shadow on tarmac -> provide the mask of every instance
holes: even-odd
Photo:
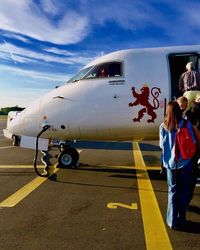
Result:
[[[198,207],[193,205],[189,205],[188,210],[190,212],[192,212],[200,215],[200,207]]]
[[[99,172],[116,173],[109,176],[111,177],[122,178],[147,178],[144,173],[147,172],[142,170],[137,170],[138,175],[139,174],[141,173],[141,176],[136,177],[136,171],[135,169],[126,169],[120,168],[122,169],[109,168],[105,166],[94,166],[84,165],[84,164],[77,170],[86,171],[94,171]],[[57,174],[54,174],[48,178],[51,180],[59,183],[63,183],[71,185],[88,186],[94,187],[95,186],[107,188],[120,189],[128,189],[133,190],[138,188],[136,187],[132,187],[105,185],[89,183],[72,182],[68,181],[60,180],[57,179]],[[195,234],[199,234],[200,232],[200,222],[188,221],[186,227],[178,231],[180,231]],[[158,180],[165,180],[166,182],[166,175],[162,176],[159,170],[148,170],[148,173],[151,179]],[[192,212],[198,214],[199,216],[200,212],[200,207],[192,205],[190,205],[188,209],[188,212]],[[167,193],[167,190],[153,190],[157,192]]]
[[[57,181],[55,182],[61,183],[73,185],[85,186],[98,187],[108,188],[119,189],[124,189],[137,190],[137,188],[136,187],[132,187],[118,186],[111,186],[107,185],[95,184],[88,183],[74,182],[59,180],[57,180],[57,176],[58,175],[54,174],[48,179],[51,179],[53,181]]]
[[[200,224],[199,222],[189,221],[188,220],[186,227],[182,230],[180,230],[188,233],[199,234],[200,232]]]
[[[78,171],[92,171],[99,172],[112,173],[116,173],[109,176],[111,178],[119,178],[136,179],[140,178],[142,179],[146,179],[147,177],[145,173],[147,172],[143,170],[137,170],[137,174],[142,175],[136,177],[136,170],[134,169],[122,169],[124,168],[119,169],[113,168],[109,168],[105,166],[93,166],[85,165],[78,168]],[[118,188],[129,189],[134,190],[132,189],[137,189],[137,187],[128,187],[105,185],[89,183],[73,182],[61,180],[59,180],[57,174],[55,173],[48,178],[48,179],[55,182],[68,184],[84,186],[95,186],[109,188]],[[160,179],[161,181],[163,178],[158,170],[154,171],[155,173],[156,171],[156,180]],[[156,190],[154,191],[159,192],[165,193],[168,191],[162,190]],[[76,171],[76,169],[73,170]]]
[[[71,140],[70,145],[73,147],[83,149],[98,149],[117,150],[133,150],[131,142],[123,142],[115,141],[111,142],[91,141],[80,141],[72,142]],[[141,143],[141,142],[139,143],[141,151],[161,151],[160,147],[156,145],[153,145],[149,143]]]
[[[115,173],[117,174],[110,176],[112,177],[127,178],[131,178],[136,179],[136,169],[132,168],[119,168],[104,166],[103,165],[99,166],[90,165],[81,163],[79,167],[77,169],[80,171],[85,171],[100,172],[111,173]],[[149,168],[147,171],[150,178],[154,180],[166,180],[166,174],[160,174],[160,170],[151,170],[150,167]],[[137,170],[137,174],[139,174],[137,178],[137,179],[139,178],[146,179],[147,177],[146,175],[145,177],[146,170],[138,169]],[[76,171],[76,168],[73,170]],[[62,168],[60,169],[64,169],[66,168]]]

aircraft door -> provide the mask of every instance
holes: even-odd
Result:
[[[183,73],[187,70],[186,69],[185,67],[188,62],[193,62],[194,66],[195,64],[195,69],[200,72],[200,56],[198,53],[194,52],[195,53],[184,53],[170,54],[168,59],[169,61],[170,72],[171,86],[171,99],[174,99],[183,94],[181,93],[180,93],[178,89],[179,79],[182,73]]]

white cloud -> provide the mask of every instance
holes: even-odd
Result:
[[[105,25],[106,21],[111,21],[116,23],[124,29],[134,30],[142,28],[151,25],[160,26],[164,22],[165,22],[162,16],[157,9],[153,7],[153,6],[149,1],[131,0],[121,1],[123,0],[114,0],[116,1],[104,0],[102,5],[102,1],[81,1],[84,7],[85,11],[90,18],[92,23],[96,24]]]
[[[19,1],[11,0],[1,0],[0,5],[0,29],[21,34],[43,41],[48,41],[53,43],[62,44],[71,44],[76,43],[80,41],[85,38],[88,33],[88,21],[86,17],[81,15],[74,11],[69,9],[65,9],[65,11],[60,17],[56,23],[51,20],[42,12],[38,10],[37,5],[33,2],[29,0],[23,0]],[[51,6],[47,2],[46,3],[47,6]],[[46,10],[49,12],[49,9]],[[48,2],[51,3],[51,1]]]
[[[13,75],[23,76],[24,77],[36,79],[52,81],[61,82],[66,82],[71,76],[72,75],[53,73],[48,73],[39,71],[29,70],[22,69],[14,67],[8,66],[0,66],[0,71],[2,72],[6,72]]]
[[[104,26],[110,21],[114,22],[123,29],[134,31],[146,28],[152,27],[161,29],[164,34],[173,37],[174,27],[183,26],[187,29],[197,27],[200,21],[198,11],[200,7],[198,1],[190,1],[189,6],[186,0],[181,2],[177,0],[124,0],[126,1],[118,0],[113,1],[107,0],[101,1],[95,0],[91,1],[85,0],[63,1],[49,0],[33,1],[29,0],[0,0],[0,29],[17,33],[12,35],[20,35],[22,41],[24,35],[42,41],[46,41],[57,44],[72,44],[81,42],[96,26]],[[172,12],[174,16],[169,16]]]
[[[44,62],[52,63],[69,64],[74,64],[78,63],[84,65],[91,61],[95,57],[93,56],[81,56],[77,53],[72,53],[68,51],[56,48],[44,48],[44,52],[39,53],[40,52],[35,52],[28,49],[21,48],[11,44],[12,43],[5,42],[1,44],[0,45],[0,58],[2,58],[8,60],[8,59],[14,61],[15,63],[19,62],[22,63],[39,62],[37,61]],[[48,52],[52,54],[50,54],[44,53]]]
[[[70,64],[72,63],[65,58],[63,58],[53,55],[55,56],[48,55],[43,53],[39,53],[32,51],[28,49],[21,48],[13,45],[9,43],[3,43],[5,44],[0,44],[0,52],[12,54],[13,55],[12,58],[13,59],[17,62],[21,62],[25,63],[33,61],[37,61],[54,62],[66,64]],[[0,57],[1,57],[1,53],[0,53]]]
[[[183,15],[182,14],[183,21],[187,27],[187,25],[191,26],[191,27],[199,30],[200,28],[200,22],[199,13],[200,7],[200,3],[190,3],[189,8],[188,5],[181,5],[180,9]]]
[[[92,60],[96,59],[97,56],[96,53],[89,55],[85,53],[85,55],[81,53],[67,51],[67,50],[60,49],[52,47],[48,48],[44,48],[44,51],[59,55],[66,56],[67,59],[68,57],[68,61],[74,64],[80,64],[85,65],[92,61]]]
[[[167,21],[164,27],[165,32],[172,41],[177,44],[188,44],[192,45],[195,44],[199,44],[200,22],[199,14],[200,4],[195,1],[190,1],[190,4],[186,1],[182,1],[180,6],[180,1],[175,1],[169,6],[173,7],[173,11],[174,11],[173,15],[170,21],[169,19],[167,24]]]
[[[49,52],[60,55],[69,56],[75,56],[76,54],[76,53],[61,49],[60,49],[53,47],[48,48],[50,47],[46,48],[44,48],[44,51]]]
[[[150,25],[161,26],[166,22],[160,12],[150,3],[146,1],[135,1],[129,0],[125,1],[119,0],[112,1],[108,0],[101,1],[86,1],[80,0],[75,1],[77,4],[76,10],[67,2],[59,2],[51,0],[44,0],[37,4],[30,0],[24,0],[20,1],[12,0],[1,0],[0,7],[0,28],[9,31],[14,32],[34,38],[43,41],[47,41],[58,44],[71,44],[80,42],[87,36],[92,29],[94,25],[105,25],[107,21],[113,21],[125,29],[136,30]],[[53,21],[52,17],[56,16]]]
[[[8,38],[12,38],[13,40],[13,38],[21,41],[25,43],[29,43],[30,41],[26,38],[23,36],[19,34],[16,34],[12,33],[13,34],[8,33],[4,33],[3,36]]]
[[[41,2],[43,11],[53,16],[55,16],[61,14],[61,11],[58,5],[59,4],[55,5],[52,1],[53,0],[42,0]]]
[[[29,0],[23,0],[19,1],[13,0],[1,0],[0,5],[0,29],[24,35],[42,41],[46,41],[57,44],[71,44],[81,42],[92,30],[97,25],[105,26],[108,21],[114,22],[126,30],[137,30],[152,26],[162,28],[166,33],[170,32],[170,26],[167,14],[163,11],[166,5],[173,9],[174,4],[178,10],[177,0],[171,1],[162,0],[164,1],[154,0],[145,1],[135,0],[128,0],[124,1],[120,0],[110,1],[111,0],[97,1],[92,1],[78,0],[74,1],[76,7],[71,6],[69,1],[65,1],[45,0],[37,2]],[[180,7],[184,5],[183,2]],[[164,4],[165,6],[159,7]],[[196,15],[195,19],[198,19]]]

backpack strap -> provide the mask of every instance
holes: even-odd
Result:
[[[179,144],[177,140],[177,134],[180,130],[181,129],[187,127],[187,124],[188,120],[187,120],[183,118],[182,118],[179,123],[179,128],[175,136],[175,142],[174,140],[175,146],[175,153],[176,167],[177,170],[177,162],[179,157],[180,147],[179,149]]]
[[[187,120],[183,118],[182,118],[179,124],[179,128],[181,128],[179,129],[187,127],[188,120]]]
[[[175,161],[177,162],[179,157],[179,145],[177,139],[177,134],[179,130],[178,130],[175,136],[174,145],[175,143],[174,147],[175,153]],[[176,164],[176,169],[177,167],[177,163]]]

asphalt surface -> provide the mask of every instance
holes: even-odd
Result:
[[[5,121],[0,120],[0,241],[0,249],[102,249],[193,249],[199,249],[200,219],[200,188],[198,184],[195,189],[194,197],[187,212],[188,226],[184,231],[174,231],[168,228],[165,223],[165,218],[167,199],[167,185],[165,177],[161,177],[159,173],[160,160],[160,151],[156,142],[140,143],[141,152],[153,190],[161,217],[157,222],[156,217],[156,211],[150,207],[145,210],[144,205],[148,198],[142,200],[141,192],[148,192],[149,187],[142,187],[140,182],[147,179],[143,169],[135,170],[138,164],[137,155],[133,155],[132,143],[117,143],[77,142],[76,147],[80,149],[80,160],[81,164],[78,169],[60,169],[48,179],[44,179],[38,186],[34,186],[34,180],[38,183],[41,179],[37,177],[32,166],[33,164],[34,150],[13,147],[10,141],[3,137],[2,130],[6,125]],[[159,230],[162,223],[164,227],[164,234],[169,240],[169,244],[161,248],[158,246],[167,239],[162,238],[162,232],[157,236],[149,237],[151,230]],[[25,195],[29,183],[32,189]],[[148,219],[152,219],[150,227]],[[55,155],[56,151],[51,152]]]

